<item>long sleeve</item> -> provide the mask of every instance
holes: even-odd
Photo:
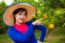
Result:
[[[28,25],[28,29],[25,34],[23,34],[15,29],[14,26],[8,29],[8,35],[14,40],[24,41],[28,40],[28,39],[33,32],[34,27],[33,26],[32,22],[27,22],[26,24]]]
[[[42,25],[36,25],[35,24],[34,29],[38,29],[42,31],[41,32],[40,41],[44,41],[44,40],[46,33],[46,27]]]

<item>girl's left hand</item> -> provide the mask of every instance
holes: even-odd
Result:
[[[42,42],[38,40],[37,43],[42,43]]]

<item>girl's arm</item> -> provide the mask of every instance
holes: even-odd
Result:
[[[9,28],[8,30],[8,34],[13,40],[18,41],[24,41],[28,40],[28,39],[33,32],[33,28],[34,30],[33,25],[34,24],[30,24],[32,23],[30,22],[27,23],[28,27],[28,31],[24,34],[23,34],[15,29],[14,27]]]
[[[42,25],[34,25],[34,29],[38,29],[41,30],[41,34],[39,42],[40,40],[41,42],[45,40],[44,39],[46,34],[46,27]]]

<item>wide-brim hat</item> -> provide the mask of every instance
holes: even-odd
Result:
[[[9,7],[8,7],[4,13],[3,18],[4,23],[8,25],[9,26],[13,26],[14,22],[13,12],[17,9],[20,8],[25,8],[27,11],[27,15],[25,20],[23,21],[26,22],[30,21],[33,17],[36,11],[35,7],[32,5],[28,3],[18,3],[13,5]]]

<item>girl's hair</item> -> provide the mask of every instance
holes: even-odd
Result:
[[[20,8],[16,9],[13,13],[13,15],[15,15],[21,11],[23,11],[21,13],[25,11],[26,12],[25,15],[27,14],[27,10],[23,8]]]

